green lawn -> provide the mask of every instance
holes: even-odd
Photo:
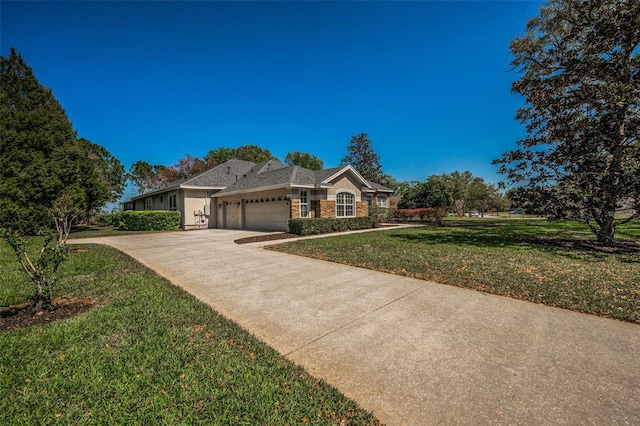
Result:
[[[377,420],[330,386],[312,377],[238,326],[122,253],[107,247],[88,245],[72,253],[61,269],[58,294],[99,299],[99,306],[81,315],[44,326],[37,326],[0,333],[0,424],[205,424],[209,425],[302,424],[377,424]],[[0,306],[27,300],[32,288],[19,270],[8,245],[0,241]]]
[[[616,250],[592,246],[593,236],[586,226],[571,222],[549,222],[542,220],[484,219],[449,222],[450,226],[395,229],[317,239],[302,240],[269,247],[274,250],[303,255],[406,276],[443,283],[613,318],[640,323],[640,226],[638,222],[619,228],[616,238],[621,243]]]

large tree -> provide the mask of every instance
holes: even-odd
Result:
[[[107,203],[112,203],[117,201],[123,194],[126,180],[126,175],[123,166],[119,160],[112,155],[106,148],[80,137],[78,142],[82,151],[86,157],[87,161],[82,168],[80,178],[83,183],[85,200],[84,205],[86,216],[89,217],[96,211]]]
[[[632,199],[636,204],[640,193],[640,2],[633,0],[551,0],[544,4],[538,16],[528,22],[525,35],[512,40],[513,68],[523,75],[512,85],[512,91],[524,96],[525,106],[518,110],[516,118],[527,127],[528,137],[518,142],[519,148],[504,154],[494,163],[501,164],[500,172],[505,174],[509,183],[527,187],[528,192],[546,200],[545,211],[554,217],[586,221],[601,243],[613,242],[616,227],[638,216],[637,212],[629,218],[620,220],[615,217],[616,208]]]
[[[347,148],[348,152],[347,156],[342,159],[341,165],[351,165],[366,179],[371,182],[379,183],[383,180],[384,176],[379,156],[375,152],[370,141],[367,137],[366,132],[356,136],[352,136],[350,143]]]
[[[260,163],[275,159],[273,155],[268,149],[264,149],[256,145],[244,145],[238,147],[234,150],[234,154],[233,158],[241,160],[248,161],[256,163]]]
[[[101,166],[102,161],[93,156],[106,154],[76,138],[76,134],[64,110],[55,98],[51,90],[41,85],[21,55],[12,49],[7,57],[0,57],[0,226],[26,232],[34,232],[39,228],[51,225],[51,218],[48,210],[63,193],[73,197],[74,201],[85,209],[94,208],[114,194],[121,192],[116,180],[98,174],[111,166]],[[113,191],[106,196],[101,185],[108,181],[115,184],[105,192]],[[117,171],[117,164],[113,163],[112,171]]]
[[[455,211],[457,216],[462,217],[466,212],[468,208],[470,191],[470,186],[474,179],[473,174],[469,171],[459,172],[458,170],[450,173],[444,173],[441,175],[434,175],[429,178],[441,182],[451,197],[451,208]]]
[[[305,152],[294,151],[286,154],[284,160],[285,164],[292,166],[296,165],[312,170],[319,170],[323,169],[323,161],[316,156]]]

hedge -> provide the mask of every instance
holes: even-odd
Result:
[[[176,230],[180,229],[180,223],[181,217],[180,212],[176,211],[150,210],[152,211],[126,211],[113,214],[113,222],[116,227],[121,230],[132,231],[148,231],[171,230]]]
[[[352,230],[366,229],[378,227],[378,221],[372,217],[357,217],[353,218],[324,218],[292,219],[288,220],[289,232],[298,235],[306,235],[319,234]]]

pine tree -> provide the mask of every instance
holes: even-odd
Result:
[[[384,176],[380,162],[380,159],[373,149],[371,142],[367,137],[367,133],[363,133],[352,137],[348,148],[348,155],[342,160],[341,165],[351,165],[366,179],[371,182],[379,183],[383,180]]]

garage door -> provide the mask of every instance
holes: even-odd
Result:
[[[273,201],[267,202],[263,202],[247,203],[244,205],[245,209],[245,229],[288,231],[288,222],[290,211],[289,205],[287,201]]]
[[[225,227],[231,229],[240,229],[241,227],[239,217],[240,209],[241,208],[234,203],[223,206],[225,207],[224,211],[225,217]]]

